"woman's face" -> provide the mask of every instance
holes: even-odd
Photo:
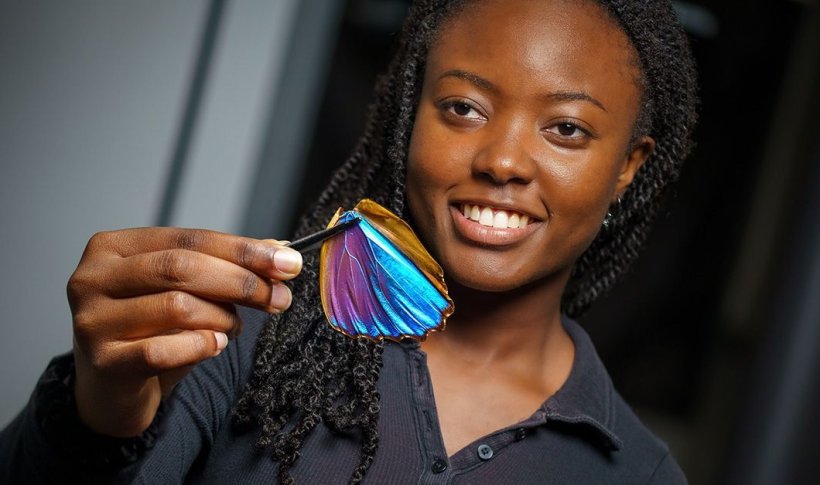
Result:
[[[593,240],[611,203],[626,189],[636,171],[654,147],[647,137],[634,147],[629,144],[640,101],[636,62],[628,38],[594,3],[569,1],[488,0],[472,3],[444,24],[430,51],[410,146],[407,179],[407,200],[418,234],[442,265],[448,279],[481,291],[507,291],[550,277],[568,277],[573,264]]]

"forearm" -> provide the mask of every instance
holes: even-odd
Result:
[[[129,466],[137,461],[151,445],[157,431],[151,427],[143,436],[126,440],[101,436],[88,429],[78,418],[71,391],[73,372],[73,361],[70,354],[54,358],[39,381],[28,404],[14,420],[0,434],[0,483],[111,483],[128,474]]]

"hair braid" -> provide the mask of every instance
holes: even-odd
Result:
[[[293,303],[289,312],[272,316],[258,338],[253,373],[234,409],[235,424],[259,428],[255,446],[268,450],[279,463],[279,482],[294,483],[290,474],[305,440],[320,423],[335,431],[358,429],[361,433],[360,460],[351,474],[350,483],[360,483],[373,461],[378,443],[379,396],[376,385],[382,363],[383,343],[347,338],[325,324],[318,289],[318,256],[309,253],[305,258],[302,275],[292,283]],[[563,310],[572,315],[580,314],[614,285],[637,257],[671,183],[677,179],[680,167],[691,146],[690,136],[695,122],[696,94],[694,69],[687,42],[670,5],[664,0],[612,0],[599,2],[630,38],[639,58],[643,96],[633,138],[648,134],[656,140],[656,150],[636,175],[630,188],[624,195],[609,229],[601,231],[577,263],[563,300]],[[321,229],[338,207],[352,208],[361,198],[369,197],[401,216],[405,211],[404,185],[406,161],[428,50],[445,18],[462,8],[466,1],[419,0],[410,8],[395,57],[377,84],[364,132],[350,158],[337,170],[311,209],[299,222],[296,238]]]

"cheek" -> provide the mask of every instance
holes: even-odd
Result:
[[[429,190],[429,175],[427,175],[427,168],[424,163],[425,157],[423,145],[420,141],[421,137],[417,125],[414,128],[408,153],[408,159],[406,177],[406,186],[405,186],[407,202],[411,215],[416,220],[423,220],[420,214],[417,212],[421,210],[421,202],[427,198],[426,191]]]
[[[429,109],[420,108],[413,131],[408,153],[408,162],[406,180],[406,188],[408,204],[414,217],[418,218],[422,215],[429,217],[433,216],[431,207],[439,199],[445,198],[447,189],[453,185],[461,172],[462,158],[447,135],[431,118],[431,114]]]
[[[408,158],[405,189],[406,193],[406,200],[411,219],[415,230],[423,242],[428,243],[431,239],[431,226],[430,222],[433,216],[431,201],[434,197],[434,188],[437,184],[434,177],[435,173],[431,173],[431,156],[428,143],[421,141],[426,140],[424,131],[417,122],[414,128],[408,153]]]
[[[550,163],[542,173],[541,185],[555,232],[562,235],[569,241],[574,241],[574,245],[585,247],[590,243],[597,233],[610,204],[617,178],[617,171],[612,160],[617,156],[613,153],[590,153],[589,157],[577,158]]]
[[[580,172],[573,167],[569,169],[561,166],[561,173],[552,178],[553,190],[547,192],[548,196],[552,195],[553,201],[552,205],[555,212],[566,215],[572,214],[575,218],[586,214],[592,216],[601,211],[605,212],[604,208],[608,205],[609,192],[612,185],[609,181],[609,175],[594,171]]]

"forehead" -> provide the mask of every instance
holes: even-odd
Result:
[[[428,57],[428,69],[481,69],[481,74],[488,76],[520,93],[530,90],[581,90],[597,94],[596,98],[604,98],[613,103],[632,97],[627,91],[638,97],[640,73],[636,60],[637,56],[627,36],[605,10],[595,2],[582,0],[478,0],[468,2],[443,23],[430,49]]]

